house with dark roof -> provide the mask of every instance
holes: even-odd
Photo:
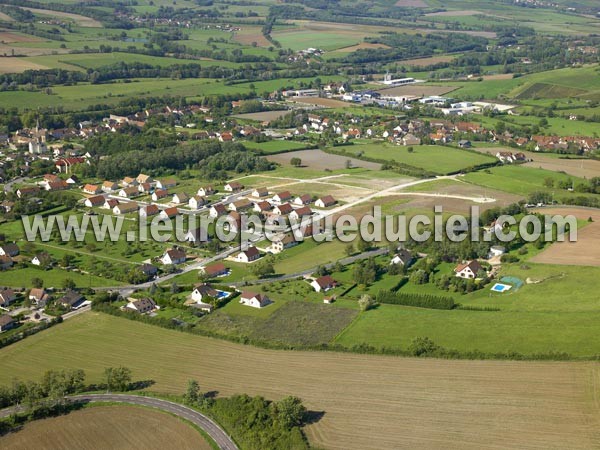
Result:
[[[4,289],[0,290],[0,307],[7,307],[16,300],[16,296],[15,292],[11,289]]]
[[[195,302],[200,303],[205,303],[210,300],[218,297],[218,292],[210,284],[202,283],[195,286],[192,292],[191,297]]]
[[[66,308],[73,309],[77,309],[81,307],[85,300],[83,296],[77,291],[69,290],[58,300],[61,305]]]
[[[315,202],[315,206],[320,208],[324,208],[329,207],[335,205],[336,201],[331,195],[327,195],[325,196],[320,198]]]
[[[0,315],[0,333],[7,331],[11,329],[15,326],[15,322],[13,318],[9,315],[7,314],[3,314],[5,315]]]
[[[395,264],[400,264],[406,267],[410,266],[414,260],[414,258],[411,252],[405,249],[399,249],[390,262],[390,265]]]
[[[170,264],[175,265],[185,263],[186,259],[186,254],[183,250],[175,249],[168,249],[163,255],[160,259],[163,264],[168,265]]]
[[[254,261],[255,261],[260,258],[260,254],[259,250],[255,247],[254,246],[250,246],[245,250],[240,252],[236,257],[237,262],[248,263]]]
[[[130,299],[130,300],[125,307],[128,310],[136,312],[140,314],[146,314],[154,311],[159,308],[153,300],[149,298],[144,298],[140,299]]]
[[[20,252],[19,247],[14,243],[7,243],[0,246],[0,256],[7,256],[11,257],[18,256]]]

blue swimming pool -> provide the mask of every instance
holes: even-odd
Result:
[[[218,290],[217,289],[217,294],[216,298],[220,299],[223,298],[227,297],[229,294],[229,293],[224,291]]]
[[[512,286],[505,284],[500,283],[496,283],[491,289],[492,291],[502,293],[507,291],[511,289],[513,287]]]

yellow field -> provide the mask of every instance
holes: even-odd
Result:
[[[596,449],[600,444],[598,405],[600,365],[595,362],[573,363],[494,361],[459,361],[389,357],[321,352],[293,352],[266,350],[185,334],[95,313],[88,313],[0,350],[0,383],[10,383],[14,377],[37,379],[45,369],[64,367],[85,368],[90,382],[97,381],[106,366],[126,365],[133,369],[134,378],[156,380],[153,391],[183,393],[188,379],[197,378],[203,391],[217,390],[221,396],[236,393],[260,394],[272,400],[291,394],[301,397],[310,410],[324,412],[322,419],[306,428],[312,445],[327,449],[379,450],[404,448],[519,449]]]
[[[89,450],[142,449],[147,450],[162,450],[169,448],[184,450],[210,450],[210,446],[198,431],[182,421],[165,413],[149,409],[130,406],[94,406],[94,407],[73,412],[67,415],[32,422],[27,424],[19,431],[0,438],[0,447],[13,450],[47,450],[66,449]]]

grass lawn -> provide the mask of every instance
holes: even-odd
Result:
[[[78,287],[99,286],[117,286],[123,284],[114,280],[98,277],[99,276],[87,275],[56,268],[48,271],[41,270],[37,268],[21,268],[5,271],[0,271],[0,286],[20,287],[31,288],[31,279],[36,278],[43,279],[45,287],[51,287],[60,288],[64,280],[68,278],[72,279]]]
[[[270,141],[258,143],[250,141],[244,141],[243,145],[247,148],[255,150],[259,150],[260,152],[265,154],[278,153],[288,151],[300,150],[306,148],[306,144],[299,142],[278,140],[274,140]]]
[[[407,147],[393,145],[381,142],[370,142],[335,148],[337,151],[342,150],[349,155],[360,158],[361,155],[371,158],[402,163],[437,173],[442,174],[458,171],[465,168],[494,161],[492,157],[463,150],[457,148],[432,145],[425,145],[413,146],[413,152],[409,153]]]

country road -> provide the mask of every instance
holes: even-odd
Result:
[[[169,413],[186,420],[197,426],[207,433],[216,443],[221,450],[238,450],[238,447],[222,428],[206,416],[197,411],[183,405],[162,399],[126,394],[109,394],[89,394],[69,396],[68,399],[75,402],[85,403],[100,402],[123,403],[136,405],[153,408]],[[0,410],[0,417],[6,417],[15,412],[19,408],[15,407],[11,407]]]

